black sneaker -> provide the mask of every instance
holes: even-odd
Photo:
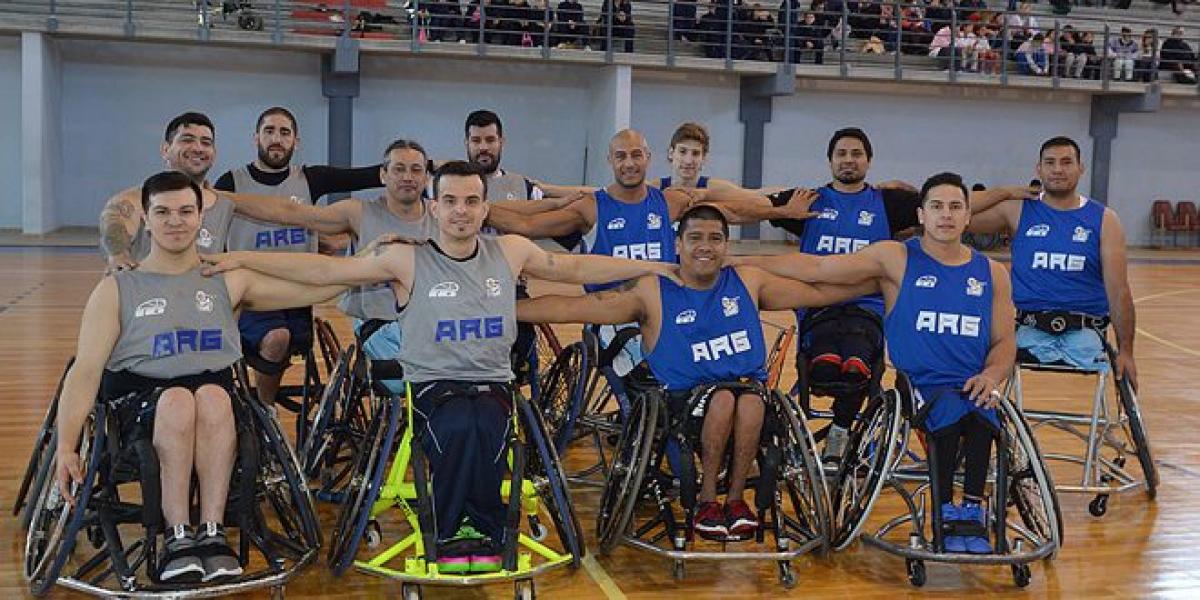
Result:
[[[164,533],[164,549],[159,561],[159,569],[157,575],[158,581],[165,583],[194,583],[202,581],[205,574],[205,569],[197,550],[190,526],[186,524],[178,524],[170,530]]]
[[[227,542],[223,526],[214,522],[208,522],[202,525],[195,542],[197,552],[201,556],[203,568],[203,582],[208,582],[231,578],[242,574],[243,570],[237,555]]]

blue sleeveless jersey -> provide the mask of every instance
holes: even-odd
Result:
[[[647,196],[638,204],[627,204],[614,199],[602,188],[595,191],[597,216],[593,231],[595,238],[589,249],[589,253],[632,259],[677,263],[675,243],[668,205],[661,191],[646,185]],[[604,284],[584,285],[588,293],[616,287],[622,282],[612,282]]]
[[[855,252],[874,242],[891,239],[891,232],[881,191],[870,186],[855,194],[843,194],[826,185],[818,189],[819,197],[809,209],[817,214],[805,221],[803,235],[799,241],[800,252],[817,255],[846,254]],[[849,302],[879,315],[883,315],[883,300],[880,294],[871,294]],[[802,319],[805,311],[797,310],[797,318]]]
[[[966,380],[982,371],[991,343],[991,324],[993,297],[991,271],[986,257],[975,251],[967,265],[947,266],[927,255],[921,247],[917,237],[906,241],[907,257],[905,273],[895,304],[884,320],[884,330],[889,356],[896,369],[906,374],[915,386],[950,386],[960,390]]]
[[[659,188],[660,190],[664,190],[672,186],[672,176],[660,177]],[[709,180],[708,176],[699,176],[697,182],[696,189],[707,189]]]
[[[715,285],[707,290],[698,290],[684,287],[659,276],[662,319],[662,328],[656,345],[645,358],[657,380],[669,390],[688,390],[697,385],[729,382],[744,378],[766,381],[766,351],[757,309],[750,294],[733,267],[723,267]]]
[[[1012,261],[1013,300],[1017,309],[1029,311],[1064,310],[1106,317],[1110,312],[1104,284],[1100,252],[1101,231],[1105,207],[1089,198],[1083,206],[1069,210],[1058,210],[1039,200],[1027,200],[1023,202],[1017,231],[1013,232],[1011,257]]]

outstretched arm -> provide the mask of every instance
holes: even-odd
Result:
[[[329,300],[348,289],[348,285],[309,285],[286,280],[248,269],[239,269],[226,274],[226,280],[232,294],[236,294],[237,304],[240,308],[256,311],[276,310],[309,306]]]
[[[411,283],[412,250],[410,245],[403,243],[393,243],[378,246],[369,254],[347,258],[325,256],[317,254],[250,251],[241,251],[203,257],[211,265],[204,269],[206,276],[239,268],[245,268],[277,278],[312,286],[354,286],[389,281]]]
[[[649,285],[651,282],[642,283],[645,279],[627,281],[620,288],[579,296],[548,295],[530,299],[518,300],[516,316],[519,321],[541,323],[576,323],[619,324],[640,321],[645,311],[638,287],[642,285]]]
[[[759,285],[758,297],[760,310],[785,310],[829,306],[880,291],[878,279],[872,278],[853,284],[812,284],[777,276],[755,268],[756,267],[739,267],[739,273],[749,270],[751,278],[756,279]]]
[[[326,234],[353,233],[353,212],[362,208],[358,202],[340,202],[326,206],[312,205],[282,197],[236,193],[222,193],[234,203],[236,213],[252,218],[288,226],[302,227]]]
[[[1127,264],[1126,241],[1122,226],[1112,209],[1105,209],[1102,223],[1101,240],[1101,256],[1102,274],[1110,309],[1111,318],[1117,341],[1116,374],[1121,378],[1128,378],[1135,391],[1137,386],[1136,367],[1133,355],[1134,340],[1136,329],[1136,316],[1127,274]]]
[[[489,208],[493,210],[497,208],[507,211],[518,213],[524,215],[533,215],[543,213],[548,211],[560,209],[582,199],[590,193],[591,189],[562,195],[533,200],[507,200],[492,202]]]
[[[502,237],[506,255],[514,258],[522,273],[536,278],[565,283],[590,284],[629,280],[645,275],[662,275],[673,279],[677,278],[677,265],[652,261],[631,260],[600,255],[582,255],[547,252],[526,238],[511,235]]]
[[[801,253],[789,253],[767,256],[734,256],[727,259],[727,264],[756,266],[776,276],[813,283],[856,283],[872,278],[883,276],[885,272],[882,256],[888,246],[898,243],[890,241],[882,241],[867,247],[856,253],[820,256]]]
[[[989,259],[992,277],[993,297],[991,321],[991,343],[983,370],[978,374],[968,379],[962,390],[979,406],[991,407],[995,406],[1000,396],[998,386],[1010,373],[1014,364],[1016,353],[1015,329],[1012,325],[1015,319],[1015,311],[1011,299],[1011,285],[1008,272],[1002,265]]]
[[[1018,201],[1028,198],[1038,197],[1036,190],[1028,186],[1004,186],[981,191],[974,191],[970,193],[970,210],[973,215],[984,212],[1003,202],[1013,200]]]
[[[677,218],[690,206],[703,203],[713,205],[720,209],[733,224],[754,223],[771,219],[806,219],[813,215],[808,209],[812,199],[802,194],[795,194],[787,204],[777,207],[765,196],[759,193],[741,188],[716,187],[705,190],[692,190],[684,191],[674,188],[666,190],[664,194],[672,211],[672,218]]]
[[[569,198],[577,194],[584,194],[591,193],[597,186],[569,185],[564,185],[552,184],[537,180],[532,180],[536,186],[542,190],[545,198]]]
[[[530,238],[540,239],[566,235],[586,230],[591,226],[576,202],[562,208],[544,211],[531,215],[518,212],[506,207],[501,203],[490,205],[487,220],[489,225],[505,233],[517,234]]]

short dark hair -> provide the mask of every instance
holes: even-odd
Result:
[[[976,183],[971,186],[971,191],[986,191],[987,189],[986,185],[982,183]]]
[[[957,187],[963,194],[964,198],[969,206],[970,200],[970,193],[965,185],[961,176],[952,172],[942,172],[929,177],[924,183],[920,191],[920,205],[924,206],[929,193],[933,188],[945,185]]]
[[[669,148],[673,148],[679,143],[685,141],[694,141],[698,143],[702,146],[702,153],[707,156],[710,146],[710,137],[705,127],[697,123],[691,122],[687,122],[680,125],[674,132],[670,141]]]
[[[179,115],[172,119],[167,125],[164,138],[167,143],[171,143],[178,130],[186,126],[198,125],[208,127],[212,133],[215,141],[215,127],[209,117],[202,113],[190,111]]]
[[[1071,138],[1064,136],[1056,136],[1045,141],[1041,146],[1039,152],[1039,160],[1047,149],[1057,147],[1071,147],[1074,151],[1077,161],[1081,161],[1081,151],[1079,145]]]
[[[873,149],[870,141],[866,133],[860,128],[844,128],[835,132],[829,141],[827,149],[827,159],[831,160],[836,145],[842,138],[853,138],[859,140],[862,144],[869,160],[873,160]]]
[[[286,117],[291,123],[293,134],[298,135],[298,123],[292,112],[286,108],[279,106],[274,106],[267,109],[260,114],[257,120],[255,129],[256,133],[262,126],[265,119],[270,116],[275,115],[280,115]]]
[[[503,126],[500,119],[497,114],[489,110],[476,110],[469,114],[464,125],[464,137],[469,136],[469,131],[471,127],[476,127],[483,128],[491,125],[495,125],[497,129],[497,135],[503,137]]]
[[[388,166],[389,158],[391,152],[397,150],[411,149],[421,153],[422,156],[428,160],[428,154],[421,144],[412,140],[401,138],[395,140],[389,144],[383,153],[384,167]]]
[[[720,221],[723,233],[727,239],[729,236],[729,228],[728,221],[724,214],[714,206],[706,204],[700,204],[687,209],[678,219],[678,226],[676,232],[676,237],[682,238],[687,229],[690,222],[694,220]]]
[[[456,176],[469,177],[473,176],[478,177],[481,182],[483,189],[483,198],[486,199],[487,195],[487,180],[484,172],[480,166],[467,161],[455,160],[444,163],[436,172],[433,179],[434,197],[435,199],[440,197],[440,183],[443,176]]]
[[[143,211],[148,213],[151,195],[186,189],[191,189],[196,197],[197,210],[203,210],[203,196],[199,187],[192,179],[182,172],[172,170],[160,172],[147,178],[141,186],[141,200]]]

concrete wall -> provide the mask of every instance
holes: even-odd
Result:
[[[685,121],[698,121],[708,129],[710,137],[710,151],[705,170],[707,174],[736,181],[741,178],[743,127],[738,118],[739,88],[737,78],[733,76],[655,73],[635,78],[632,101],[633,115],[632,126],[645,134],[652,150],[652,164],[648,176],[655,179],[670,175],[671,171],[666,159],[670,138],[676,128]]]
[[[1130,245],[1147,245],[1150,241],[1149,205],[1155,199],[1200,201],[1200,180],[1197,176],[1197,167],[1200,163],[1200,116],[1195,107],[1183,107],[1168,101],[1160,112],[1151,114],[1127,114],[1120,117],[1118,137],[1113,144],[1109,205],[1115,209],[1121,217]]]
[[[20,114],[21,78],[20,37],[16,36],[0,36],[0,131],[4,132],[0,137],[0,228],[20,228],[22,219],[22,196]]]

